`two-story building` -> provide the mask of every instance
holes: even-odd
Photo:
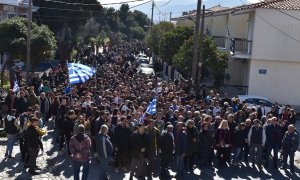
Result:
[[[18,16],[27,18],[28,13],[28,9],[29,1],[27,0],[0,0],[0,21],[13,17]],[[0,70],[2,65],[6,59],[6,55],[4,52],[4,55],[0,55]],[[33,6],[32,8],[32,12],[36,12],[38,9],[37,7]]]
[[[28,13],[28,0],[0,0],[0,21],[2,20],[16,16],[27,17]],[[33,7],[32,10],[32,12],[35,12],[37,9],[37,7]]]
[[[226,70],[227,78],[224,80],[225,84],[248,86],[248,94],[264,96],[284,104],[300,105],[300,98],[299,94],[300,88],[300,21],[300,0],[269,0],[264,2],[230,8],[226,8],[219,10],[205,13],[204,27],[204,33],[213,37],[220,51],[228,51],[231,55],[229,61],[228,69]],[[177,25],[181,24],[180,19],[177,19]],[[191,19],[185,18],[184,22]]]

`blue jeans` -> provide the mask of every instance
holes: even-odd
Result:
[[[179,175],[183,174],[184,166],[183,156],[180,154],[181,155],[176,155],[176,170],[177,174],[181,174]]]
[[[239,159],[241,152],[242,149],[240,148],[236,148],[238,147],[234,148],[234,154],[233,159],[233,163],[235,163],[239,162]]]
[[[74,170],[74,180],[79,180],[80,169],[82,165],[83,166],[82,173],[82,180],[86,180],[88,179],[89,171],[89,160],[87,161],[82,161],[84,162],[73,160]]]
[[[98,179],[106,179],[108,176],[107,172],[108,170],[108,165],[110,161],[110,158],[99,157],[99,161],[100,161],[98,170],[99,172],[99,176],[100,178]]]
[[[16,134],[7,134],[7,146],[5,155],[6,154],[9,156],[13,155],[12,154],[14,144],[16,140]]]

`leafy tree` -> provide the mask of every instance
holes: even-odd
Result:
[[[217,48],[216,44],[213,39],[209,37],[205,37],[203,40],[203,59],[202,68],[209,69],[207,70],[211,71],[214,76],[215,80],[214,84],[218,87],[221,85],[224,78],[225,69],[227,68],[228,62],[228,53],[219,51]],[[194,37],[192,37],[187,40],[184,43],[180,48],[178,52],[174,57],[172,61],[173,66],[180,72],[187,77],[191,75],[190,72],[191,72],[193,57],[193,48],[194,42],[193,44]]]
[[[8,52],[9,58],[5,63],[2,69],[1,74],[1,79],[3,79],[4,72],[7,66],[12,64],[14,59],[19,59],[22,61],[26,61],[26,55],[27,33],[27,23],[28,23],[27,19],[19,17],[14,17],[0,22],[0,53]],[[34,69],[36,64],[41,61],[52,57],[56,48],[56,41],[54,35],[52,31],[50,31],[48,27],[44,25],[40,26],[32,22],[32,32],[31,47],[32,51],[31,54],[31,64]],[[0,82],[3,83],[3,81]]]
[[[174,25],[172,23],[168,22],[161,22],[158,24],[153,25],[152,29],[148,32],[148,34],[146,38],[146,42],[148,46],[154,53],[154,54],[158,55],[159,53],[159,45],[162,39],[162,35],[165,33],[170,31],[174,29]]]
[[[175,54],[178,52],[179,48],[183,45],[184,41],[189,39],[193,34],[193,30],[192,27],[182,26],[178,26],[180,27],[176,27],[174,30],[164,33],[161,40],[159,44],[159,56],[165,61],[172,63],[172,60]]]
[[[142,40],[144,39],[146,35],[143,29],[141,29],[143,28],[139,26],[137,27],[132,27],[131,30],[132,34],[132,38]]]
[[[177,54],[175,54],[173,59],[172,61],[172,65],[181,73],[186,77],[190,77],[191,75],[192,64],[193,58],[193,47],[192,49],[194,43],[193,40],[194,38],[192,37],[190,38],[184,42],[184,43],[180,48]]]

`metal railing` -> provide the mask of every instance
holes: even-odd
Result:
[[[231,41],[231,45],[230,49],[233,54],[239,53],[242,54],[251,54],[252,52],[252,40],[243,39],[237,38],[232,38]]]

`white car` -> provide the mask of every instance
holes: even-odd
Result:
[[[271,107],[275,105],[274,104],[275,102],[265,97],[260,96],[248,95],[238,95],[238,97],[240,100],[240,102],[244,102],[248,105],[247,106],[251,108],[251,107],[255,106],[257,109],[262,104],[264,104],[266,112],[270,112],[271,111]],[[281,114],[282,110],[285,107],[279,104],[279,114]]]
[[[148,57],[144,54],[140,54],[136,56],[136,60],[143,59],[148,59]]]
[[[148,75],[155,75],[155,71],[154,70],[151,66],[151,65],[146,64],[142,64],[137,68],[137,72],[140,73]]]

